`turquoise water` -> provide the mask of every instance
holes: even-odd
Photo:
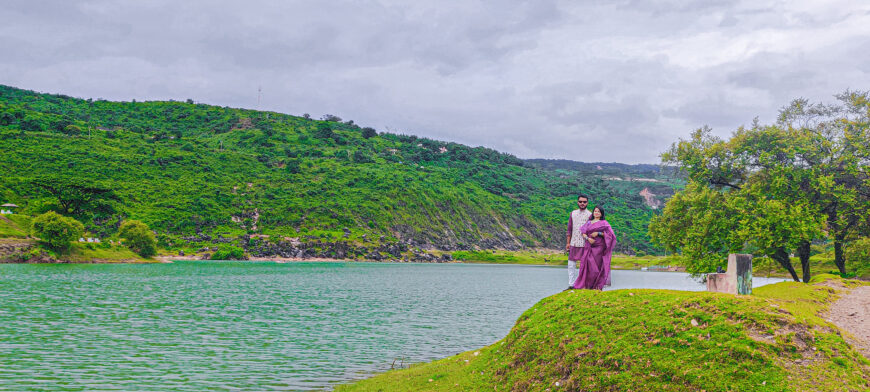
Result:
[[[328,389],[336,383],[360,378],[399,365],[441,358],[490,344],[506,336],[519,314],[541,299],[567,286],[565,268],[452,264],[181,262],[170,264],[128,265],[0,265],[0,390],[289,390]],[[677,273],[613,271],[614,288],[633,287],[701,289],[700,285]]]

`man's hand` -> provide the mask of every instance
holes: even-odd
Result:
[[[568,243],[567,245],[566,243],[565,249],[566,251],[570,251],[570,243]]]
[[[588,237],[592,237],[594,238],[598,236],[599,234],[599,232],[593,232],[590,234],[588,234]]]
[[[595,240],[594,239],[590,237],[591,238],[587,238],[587,240],[590,244],[594,244],[595,242]]]

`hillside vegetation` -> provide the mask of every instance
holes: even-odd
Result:
[[[445,391],[468,390],[506,391],[803,391],[857,391],[870,389],[870,362],[845,341],[839,329],[820,317],[846,287],[860,284],[824,275],[814,279],[813,284],[789,282],[761,287],[751,296],[736,296],[716,293],[661,290],[569,291],[546,298],[524,313],[506,338],[487,347],[437,361],[387,373],[350,385],[339,386],[338,391]]]
[[[301,249],[309,256],[396,257],[415,248],[453,250],[563,246],[566,218],[579,191],[593,195],[593,201],[606,206],[623,252],[657,253],[647,237],[647,224],[655,212],[635,190],[622,190],[597,176],[561,176],[553,171],[536,168],[513,156],[485,148],[375,131],[327,114],[322,120],[276,113],[213,106],[188,102],[112,102],[37,93],[0,85],[0,172],[0,199],[23,206],[22,213],[33,216],[51,209],[79,219],[93,236],[112,236],[123,219],[139,219],[155,230],[162,249],[189,250],[217,243],[243,247],[253,254],[266,255]],[[52,189],[72,186],[104,192],[80,205],[67,203]]]

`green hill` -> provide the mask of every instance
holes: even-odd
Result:
[[[736,296],[716,293],[661,290],[569,291],[546,298],[524,313],[506,338],[490,346],[434,362],[385,373],[351,385],[340,386],[337,391],[624,391],[857,391],[870,389],[870,362],[845,341],[840,330],[822,319],[821,315],[846,286],[858,284],[827,276],[816,277],[815,284],[788,282],[758,288],[753,296]]]
[[[598,177],[566,176],[533,166],[513,156],[490,149],[403,135],[381,133],[329,115],[321,119],[184,102],[113,102],[37,93],[0,85],[0,172],[0,198],[25,207],[21,211],[32,216],[51,209],[77,218],[95,235],[111,236],[122,218],[142,219],[157,231],[161,247],[171,249],[192,249],[213,244],[244,246],[251,255],[299,255],[331,257],[393,258],[419,248],[450,250],[563,246],[565,221],[578,192],[585,192],[607,208],[609,219],[619,235],[619,251],[656,253],[647,236],[647,225],[654,212],[635,189],[621,189]],[[75,209],[61,202],[44,184],[58,182],[107,191],[110,196]]]

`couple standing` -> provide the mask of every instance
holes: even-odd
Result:
[[[611,255],[616,243],[614,231],[606,220],[604,209],[597,205],[591,212],[587,208],[589,197],[581,193],[577,199],[578,209],[572,211],[568,222],[566,248],[568,252],[569,285],[568,289],[591,289],[602,290],[604,286],[610,286],[610,273]]]

